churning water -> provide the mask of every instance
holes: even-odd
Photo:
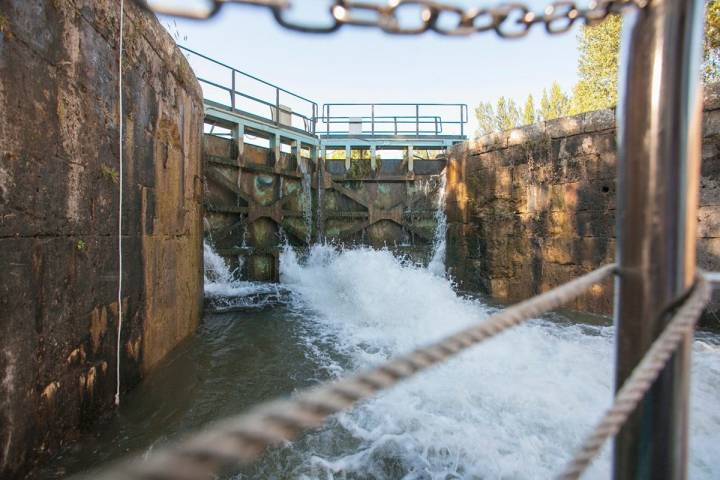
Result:
[[[237,275],[229,269],[224,259],[216,253],[209,243],[205,242],[203,246],[204,250],[204,289],[206,306],[211,310],[217,312],[246,309],[263,308],[285,302],[286,290],[279,285],[264,283],[244,281],[236,279]]]
[[[510,331],[333,419],[321,432],[309,434],[291,446],[271,454],[253,474],[283,478],[393,478],[416,479],[487,478],[551,478],[565,463],[611,401],[613,352],[612,327],[589,325],[541,318]],[[301,264],[292,250],[286,250],[281,262],[282,280],[295,294],[296,309],[306,311],[301,321],[310,325],[306,351],[333,376],[375,364],[456,331],[486,317],[491,309],[479,301],[462,298],[455,293],[450,282],[426,269],[404,263],[389,252],[361,249],[341,251],[325,246],[315,246]],[[720,478],[720,405],[720,348],[712,336],[695,342],[693,364],[691,478]],[[586,478],[609,478],[608,448],[590,470]]]
[[[273,308],[207,314],[198,334],[175,350],[162,366],[129,395],[114,420],[103,427],[98,434],[64,451],[40,478],[53,478],[95,466],[131,451],[148,451],[167,439],[227,415],[236,414],[254,404],[379,363],[482,320],[494,309],[479,300],[460,297],[446,278],[382,250],[361,249],[341,250],[327,246],[314,246],[302,259],[287,247],[281,259],[282,287],[289,291],[289,301]],[[546,479],[560,470],[612,400],[613,327],[577,323],[559,314],[532,321],[509,331],[360,405],[351,411],[331,418],[323,428],[309,433],[285,447],[268,452],[257,465],[236,475],[235,479],[520,479]],[[691,479],[720,479],[720,341],[716,335],[699,334],[694,345],[691,414]],[[234,281],[224,262],[207,248],[206,295],[231,306],[270,286]],[[609,478],[609,454],[607,448],[584,478]]]

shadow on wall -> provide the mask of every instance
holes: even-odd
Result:
[[[614,110],[608,109],[554,120],[504,132],[491,134],[455,148],[450,155],[448,215],[450,224],[448,234],[448,267],[463,289],[480,291],[505,301],[517,301],[547,290],[614,260],[615,253],[616,147]],[[705,269],[720,269],[720,114],[720,86],[707,86],[704,119],[703,160],[698,238],[698,263]],[[570,304],[568,308],[607,315],[612,312],[613,292],[612,280],[608,280]],[[720,308],[720,297],[716,297],[708,311],[713,312]]]
[[[200,156],[203,110],[201,90],[187,62],[155,17],[139,11],[133,2],[125,2],[124,94],[124,173],[119,175],[118,68],[120,8],[117,0],[98,0],[93,2],[0,0],[0,162],[0,478],[19,478],[35,461],[51,454],[81,430],[92,430],[98,418],[113,411],[118,355],[122,392],[132,387],[199,323],[202,304],[201,167]],[[119,356],[116,350],[118,322],[118,192],[121,181],[124,188],[123,213],[123,325]]]

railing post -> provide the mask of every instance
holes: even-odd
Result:
[[[420,132],[419,123],[419,106],[420,105],[416,104],[416,134],[418,137]]]
[[[231,107],[234,112],[236,106],[235,101],[236,81],[235,74],[235,70],[231,69],[232,80],[231,83]]]
[[[316,134],[317,126],[318,107],[317,104],[313,104],[312,109],[313,113],[312,132],[310,132],[314,135]]]
[[[464,134],[464,125],[465,119],[464,110],[464,106],[460,104],[460,135],[463,136]]]
[[[616,388],[620,387],[669,320],[675,304],[691,287],[695,273],[695,247],[701,139],[702,96],[699,84],[703,2],[699,0],[651,0],[646,7],[628,14],[624,20],[621,100],[618,109],[618,207],[617,211],[619,276],[616,282]],[[687,475],[687,429],[690,343],[692,339],[689,334],[616,438],[614,448],[614,479],[685,479]]]
[[[278,127],[280,124],[280,92],[279,88],[275,87],[276,93],[275,105],[276,109],[275,116],[276,114],[275,122]]]
[[[375,133],[375,104],[371,105],[371,134],[374,135]]]

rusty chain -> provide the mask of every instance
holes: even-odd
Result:
[[[415,35],[431,31],[448,36],[465,36],[494,30],[501,38],[517,38],[526,36],[534,25],[542,24],[548,34],[560,34],[569,31],[577,21],[581,21],[586,25],[594,25],[601,22],[610,15],[619,13],[626,8],[643,8],[649,0],[591,0],[586,7],[580,7],[575,1],[561,0],[548,4],[542,13],[533,12],[526,4],[513,2],[485,8],[463,8],[431,0],[389,0],[386,4],[376,1],[328,0],[328,15],[325,25],[299,23],[290,19],[289,14],[297,5],[291,0],[206,0],[207,7],[202,9],[189,7],[185,8],[167,5],[163,0],[134,0],[141,8],[157,13],[195,19],[207,19],[214,16],[227,4],[257,6],[269,9],[278,23],[287,29],[307,33],[332,33],[347,25],[378,28],[387,33],[405,35]],[[401,20],[404,11],[418,16],[413,20]]]

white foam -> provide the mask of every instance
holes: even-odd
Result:
[[[445,211],[447,192],[447,177],[445,173],[442,173],[436,200],[436,210],[435,214],[436,226],[433,241],[432,255],[428,267],[429,271],[438,276],[444,277],[446,273],[445,270],[446,248],[447,228],[447,216]]]
[[[337,418],[336,428],[354,441],[300,452],[303,465],[293,470],[295,477],[332,478],[339,471],[365,478],[550,478],[560,470],[612,400],[613,328],[563,324],[535,320],[470,350],[450,362],[418,376]],[[338,350],[352,358],[352,368],[367,367],[456,331],[487,316],[490,309],[479,302],[457,297],[449,281],[423,268],[404,264],[389,252],[364,249],[340,251],[328,246],[314,246],[302,266],[293,251],[287,248],[281,259],[282,279],[313,312],[317,331],[334,337]],[[693,363],[691,478],[720,478],[720,456],[716,455],[720,438],[720,352],[706,343],[697,345]],[[584,478],[606,478],[610,477],[608,448]],[[342,369],[333,362],[332,369],[342,375]]]
[[[261,307],[281,302],[282,292],[278,285],[266,283],[244,281],[236,278],[236,272],[230,270],[226,262],[213,248],[208,242],[204,242],[204,289],[205,297],[210,300],[212,308],[221,310],[225,309],[249,307]],[[239,268],[243,268],[241,263]]]

